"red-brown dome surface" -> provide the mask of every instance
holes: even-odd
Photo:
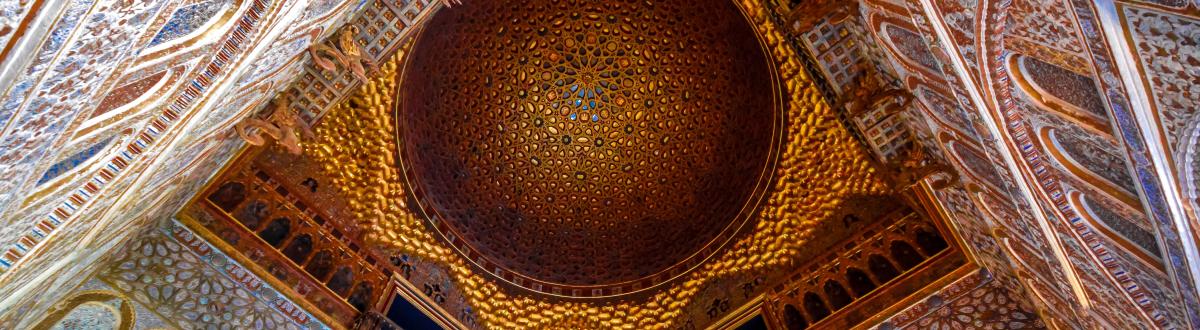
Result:
[[[422,211],[448,242],[478,267],[502,280],[537,291],[568,296],[604,296],[641,290],[686,272],[723,246],[749,219],[765,191],[782,133],[779,88],[757,36],[734,3],[724,0],[612,1],[523,0],[519,1],[473,0],[437,13],[414,44],[399,93],[397,116],[404,173]]]

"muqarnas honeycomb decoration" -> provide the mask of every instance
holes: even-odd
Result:
[[[765,190],[782,138],[781,92],[767,57],[749,23],[729,1],[480,1],[436,15],[416,42],[399,91],[398,123],[405,174],[418,205],[452,245],[482,270],[526,288],[556,294],[579,289],[587,296],[634,292],[686,273],[728,242],[751,217]]]

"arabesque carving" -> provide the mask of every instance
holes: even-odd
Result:
[[[893,160],[884,164],[884,171],[893,175],[887,176],[893,188],[897,191],[907,190],[928,179],[932,179],[930,183],[932,188],[936,190],[957,186],[961,183],[959,175],[955,168],[929,156],[924,148],[918,146],[910,149],[907,155],[903,158]]]
[[[352,25],[338,33],[336,41],[336,48],[323,43],[315,44],[308,50],[315,64],[326,71],[335,71],[339,66],[351,71],[353,75],[362,81],[366,81],[368,74],[377,70],[375,63],[368,57],[363,56],[361,48],[353,38],[359,33],[358,27]],[[447,2],[456,0],[443,0]]]
[[[267,142],[263,135],[269,136],[290,153],[298,155],[303,151],[300,145],[300,138],[295,132],[298,128],[306,139],[311,139],[314,135],[311,129],[295,112],[288,108],[289,101],[287,97],[276,100],[274,109],[268,119],[248,118],[234,127],[238,135],[250,145],[261,146]]]

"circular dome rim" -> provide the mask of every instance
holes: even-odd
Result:
[[[392,120],[395,130],[393,137],[396,147],[393,151],[404,187],[409,193],[410,208],[414,208],[421,221],[438,239],[486,277],[526,291],[563,299],[600,299],[627,296],[644,292],[672,282],[702,266],[715,255],[723,251],[737,238],[748,232],[747,224],[758,217],[757,212],[768,196],[787,133],[787,115],[786,90],[766,39],[746,13],[742,4],[732,0],[742,21],[751,30],[766,67],[771,87],[769,96],[772,104],[771,132],[768,149],[761,170],[756,177],[753,188],[739,210],[713,238],[679,261],[648,275],[629,280],[597,284],[579,284],[559,283],[540,279],[509,269],[473,245],[453,224],[449,224],[436,208],[427,207],[431,203],[418,182],[412,167],[406,160],[402,129],[404,102],[397,102],[393,105]],[[394,95],[401,95],[413,61],[407,57],[398,71],[398,82],[390,92]],[[399,56],[409,57],[428,29],[422,27],[411,39],[410,49]],[[650,285],[638,285],[649,280]],[[627,291],[622,289],[630,286],[634,288]]]

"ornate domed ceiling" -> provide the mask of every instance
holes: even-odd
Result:
[[[421,209],[444,238],[477,267],[503,280],[552,294],[570,288],[595,290],[593,296],[627,293],[658,284],[688,271],[723,246],[746,224],[766,189],[782,135],[781,95],[773,69],[750,25],[733,2],[721,0],[623,1],[479,0],[435,16],[414,45],[398,99],[397,117],[405,175]]]

